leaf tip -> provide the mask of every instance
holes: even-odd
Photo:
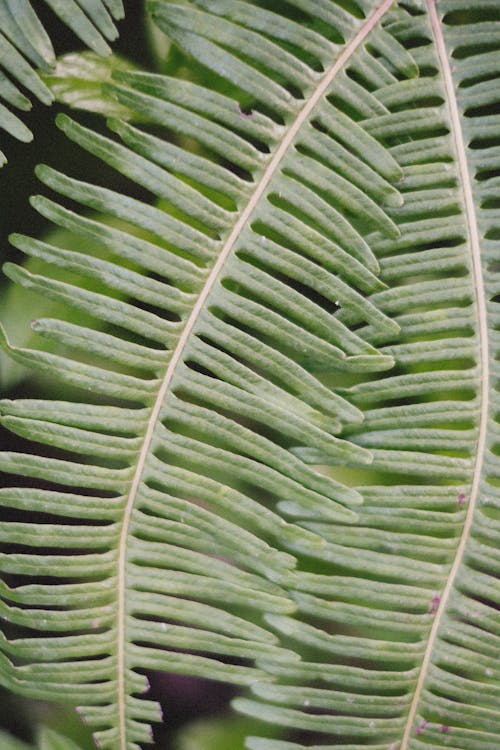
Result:
[[[55,119],[55,123],[59,129],[65,132],[72,122],[72,120],[67,114],[60,112],[62,113],[58,113]]]

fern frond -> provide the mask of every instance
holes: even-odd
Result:
[[[79,403],[32,401],[2,402],[3,423],[13,432],[44,445],[42,454],[0,453],[0,470],[33,478],[33,487],[0,489],[1,502],[20,516],[3,524],[1,615],[21,633],[1,639],[0,681],[13,690],[40,697],[66,698],[79,706],[104,749],[133,750],[150,741],[149,725],[160,718],[156,705],[144,696],[150,669],[228,681],[251,692],[235,701],[237,710],[283,728],[283,739],[249,738],[247,747],[258,750],[450,747],[489,750],[498,736],[498,602],[497,413],[497,180],[488,167],[498,156],[489,106],[498,104],[496,57],[455,30],[476,25],[459,0],[446,0],[441,18],[433,3],[292,1],[278,13],[242,0],[199,0],[189,5],[153,0],[149,12],[177,45],[215,73],[212,86],[145,73],[117,71],[105,94],[153,125],[152,131],[113,118],[106,138],[61,115],[57,125],[76,143],[150,193],[153,204],[41,167],[37,175],[62,201],[37,196],[33,206],[56,224],[101,246],[94,256],[16,234],[13,244],[46,265],[40,274],[8,265],[6,271],[16,282],[95,318],[96,328],[44,317],[33,325],[53,346],[43,351],[2,346],[17,360],[87,391]],[[485,56],[483,79],[470,58]],[[68,280],[54,279],[53,268],[66,268]]]

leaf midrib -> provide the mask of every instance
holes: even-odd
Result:
[[[306,101],[265,170],[246,206],[222,247],[220,255],[211,271],[187,321],[170,361],[151,412],[124,513],[122,530],[120,534],[117,583],[117,694],[120,750],[127,750],[125,706],[126,702],[125,687],[125,652],[126,648],[125,631],[126,568],[127,546],[132,513],[156,426],[164,400],[177,366],[200,314],[238,237],[261,198],[298,132],[339,71],[354,53],[395,0],[384,0],[379,6],[365,21],[353,38],[346,46],[321,80],[313,95]]]
[[[472,189],[472,182],[467,159],[466,147],[449,59],[436,6],[436,0],[427,0],[430,21],[436,44],[437,53],[443,77],[451,124],[451,136],[454,144],[458,165],[458,172],[463,192],[465,217],[470,245],[472,265],[472,276],[475,290],[478,321],[478,341],[480,353],[480,414],[478,432],[476,458],[467,513],[456,554],[441,596],[437,612],[430,633],[420,672],[405,728],[400,750],[407,750],[417,711],[443,617],[463,559],[472,524],[478,496],[485,449],[488,419],[489,397],[489,351],[486,300],[481,260],[479,235]]]

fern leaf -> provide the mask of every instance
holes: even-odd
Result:
[[[41,452],[0,454],[0,470],[33,478],[32,487],[0,489],[3,506],[18,513],[1,528],[1,616],[20,633],[1,637],[0,679],[7,688],[38,697],[64,698],[79,706],[103,749],[134,750],[151,741],[149,725],[161,717],[149,695],[146,674],[154,669],[226,681],[247,690],[234,704],[238,711],[274,726],[272,736],[248,738],[252,750],[453,748],[491,750],[498,740],[498,503],[497,418],[498,300],[496,137],[498,58],[481,40],[491,33],[460,0],[433,3],[290,1],[279,13],[242,0],[199,0],[189,5],[153,0],[148,7],[158,26],[213,73],[208,85],[140,72],[116,71],[105,93],[138,119],[135,125],[112,118],[107,138],[61,116],[57,124],[77,144],[149,192],[152,203],[40,167],[38,177],[61,200],[34,198],[36,209],[69,232],[102,243],[106,258],[17,235],[13,244],[46,264],[39,274],[7,265],[8,276],[26,287],[95,318],[97,331],[69,320],[42,318],[33,327],[54,346],[43,351],[2,345],[17,360],[85,390],[79,403],[20,400],[1,404],[5,427],[44,446]],[[52,278],[56,268],[68,270],[68,281]],[[153,125],[153,133],[137,124],[143,118]]]

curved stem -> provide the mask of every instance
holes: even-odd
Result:
[[[209,295],[213,288],[239,236],[276,172],[297,134],[338,73],[376,25],[395,0],[383,0],[378,7],[362,24],[353,38],[346,46],[318,84],[318,87],[299,112],[280,145],[264,171],[252,195],[221,249],[218,259],[208,277],[196,303],[187,321],[170,361],[153,406],[131,486],[125,510],[119,546],[118,572],[117,629],[117,696],[119,723],[119,748],[123,750],[127,749],[125,706],[125,652],[126,646],[125,625],[126,573],[127,544],[133,509],[156,426],[164,400],[179,361],[182,356],[190,336]]]
[[[467,146],[463,132],[461,121],[449,59],[436,6],[436,0],[428,0],[429,16],[441,68],[451,124],[451,132],[457,163],[459,180],[462,187],[465,218],[470,246],[473,282],[475,290],[478,327],[478,345],[480,356],[480,412],[476,458],[467,513],[457,551],[443,591],[440,600],[429,636],[415,692],[410,709],[400,750],[406,750],[410,742],[419,703],[427,676],[443,617],[463,560],[478,498],[485,448],[488,418],[489,396],[489,359],[486,299],[481,261],[479,232],[472,190],[472,180],[467,159]]]

